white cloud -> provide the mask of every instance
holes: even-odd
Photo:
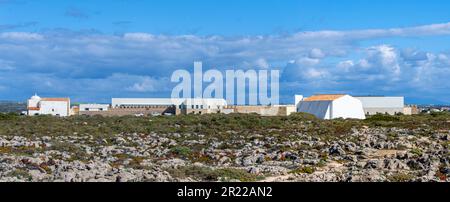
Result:
[[[306,67],[313,66],[314,66],[320,63],[320,60],[318,59],[306,57],[302,57],[304,58],[301,58],[297,60],[296,61],[297,64],[303,66],[308,66]]]
[[[335,40],[342,39],[340,40],[357,39],[381,38],[390,37],[400,37],[419,36],[423,36],[450,35],[450,22],[447,23],[432,24],[420,26],[400,28],[382,29],[369,29],[363,30],[341,31],[325,30],[321,31],[309,32],[304,32],[298,33],[294,35],[296,39],[308,40],[321,39],[326,40],[331,39]]]
[[[367,69],[371,67],[372,65],[365,59],[361,59],[360,61],[359,59],[358,66],[361,67],[363,69]]]
[[[13,62],[9,61],[7,61],[0,59],[0,71],[3,70],[10,71],[8,70],[13,70],[16,68],[13,66]]]
[[[398,63],[398,58],[397,54],[392,46],[386,45],[380,45],[378,46],[374,46],[369,48],[368,51],[368,56],[367,60],[370,62],[381,65],[382,68],[388,69],[391,73],[395,75],[399,75],[401,73],[401,69],[399,64]]]
[[[5,33],[0,33],[0,39],[13,40],[27,41],[42,40],[44,39],[44,36],[40,34],[35,33],[21,32],[3,32]]]
[[[181,35],[183,36],[161,35],[153,35],[149,33],[127,33],[120,36],[91,32],[87,33],[62,31],[37,33],[21,32],[0,32],[0,49],[1,55],[0,68],[7,71],[13,79],[31,78],[37,88],[46,89],[41,75],[52,84],[51,89],[64,93],[73,88],[107,97],[116,92],[124,93],[155,92],[167,90],[168,82],[161,82],[161,78],[169,77],[173,70],[181,68],[191,70],[193,60],[203,60],[205,69],[210,68],[270,68],[280,64],[287,64],[283,71],[283,77],[288,77],[290,82],[302,81],[307,82],[311,78],[329,87],[323,89],[343,88],[347,90],[370,89],[379,86],[398,85],[397,89],[416,88],[421,85],[428,86],[435,84],[448,85],[442,78],[448,73],[450,64],[449,55],[445,53],[430,53],[423,50],[398,50],[394,45],[378,45],[364,48],[362,41],[390,37],[450,35],[450,23],[445,23],[405,28],[340,31],[327,30],[323,31],[305,32],[281,36],[275,35],[234,37]],[[15,89],[29,89],[34,88],[30,83],[19,83]],[[0,85],[13,89],[11,82],[0,81]],[[316,84],[309,89],[318,88]],[[371,85],[362,83],[368,81]]]
[[[127,33],[123,35],[123,38],[126,40],[143,41],[151,41],[155,39],[155,36],[147,33]]]
[[[244,69],[268,69],[270,68],[270,64],[269,63],[266,59],[262,58],[258,58],[252,61],[245,61],[235,66]]]
[[[142,80],[137,83],[135,83],[131,86],[127,88],[126,89],[130,91],[139,92],[156,92],[160,90],[164,89],[159,80],[148,77],[144,77],[139,80]]]
[[[268,69],[270,66],[268,62],[263,58],[260,58],[256,60],[256,67],[262,68],[264,69]]]
[[[305,77],[310,79],[314,79],[323,78],[327,77],[328,73],[326,70],[320,69],[310,68],[305,71]]]
[[[352,60],[345,60],[347,61],[342,61],[337,64],[337,67],[347,72],[351,69],[350,68],[354,67],[355,64],[354,63]]]
[[[309,56],[311,58],[317,58],[319,59],[325,57],[325,54],[321,51],[323,50],[316,48],[314,48],[310,51]]]

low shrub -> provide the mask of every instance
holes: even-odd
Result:
[[[263,176],[259,176],[249,173],[244,170],[232,168],[213,169],[209,167],[195,166],[183,166],[185,167],[173,168],[167,170],[173,177],[183,179],[189,177],[201,181],[216,181],[223,180],[227,181],[232,180],[238,180],[244,182],[250,182],[257,181],[264,178]]]
[[[289,173],[294,173],[292,174],[300,173],[304,173],[311,174],[315,172],[315,168],[314,167],[306,166],[302,166],[304,167],[300,167],[296,169],[290,171]]]
[[[191,152],[192,152],[190,148],[183,146],[175,146],[170,149],[173,154],[178,155],[182,157],[187,158],[190,156]]]
[[[397,173],[393,174],[387,177],[388,181],[393,182],[408,182],[412,181],[413,178],[414,180],[414,176],[410,174],[404,173]]]

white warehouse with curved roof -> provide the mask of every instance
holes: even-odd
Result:
[[[303,112],[312,114],[321,119],[349,118],[358,119],[365,119],[365,115],[361,101],[349,95],[341,94],[325,94],[321,95],[315,95],[301,100],[296,98],[297,112]],[[297,98],[300,96],[296,96]]]

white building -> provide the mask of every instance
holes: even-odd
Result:
[[[196,98],[192,99],[182,99],[182,100],[181,104],[178,104],[178,108],[181,109],[204,109],[209,110],[207,109],[219,110],[224,108],[227,104],[226,100],[222,99],[206,98]]]
[[[79,106],[79,110],[80,112],[89,111],[107,111],[109,107],[109,104],[80,104]]]
[[[303,99],[299,101],[300,97],[297,97],[296,102],[298,101],[300,102],[295,104],[298,105],[297,112],[303,112],[312,114],[321,119],[349,118],[360,119],[365,119],[365,116],[361,101],[351,96],[347,95],[339,94],[331,94],[329,95],[316,95]]]
[[[221,109],[225,106],[227,106],[227,102],[223,99],[207,98],[112,98],[112,107],[115,108],[127,106],[139,106],[143,107],[150,106],[176,106],[180,109]]]
[[[364,111],[366,115],[373,115],[378,113],[383,114],[387,114],[394,115],[398,113],[404,113],[404,97],[372,96],[354,96],[362,102]]]
[[[189,114],[193,113],[195,114],[210,113],[214,113],[221,112],[227,104],[226,100],[222,99],[210,98],[112,98],[112,106],[113,110],[119,108],[169,108],[173,109],[175,114]]]
[[[27,104],[28,114],[29,116],[40,115],[51,115],[64,117],[70,115],[70,99],[68,98],[42,98],[36,95],[34,95],[29,99]]]

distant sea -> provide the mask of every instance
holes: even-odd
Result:
[[[0,101],[0,113],[11,113],[9,112],[19,113],[26,110],[26,103],[24,102],[5,101],[4,101]]]

